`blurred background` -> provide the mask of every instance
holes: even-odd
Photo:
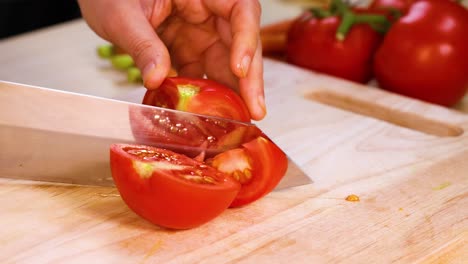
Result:
[[[16,35],[55,24],[79,18],[81,18],[79,7],[76,0],[0,0],[0,39]],[[306,8],[314,6],[320,6],[329,2],[329,0],[276,0],[272,2],[281,2],[295,7]],[[369,4],[371,0],[347,0],[356,5],[364,6]],[[286,17],[291,16],[291,10],[282,9],[281,12]],[[273,10],[265,9],[263,14],[268,16],[268,12],[278,12],[278,9]],[[460,1],[466,6],[468,6],[468,0]],[[283,15],[281,14],[275,14],[276,17]],[[292,10],[293,14],[298,13]],[[261,0],[260,3],[265,2]]]
[[[62,22],[82,17],[76,0],[0,0],[0,39],[34,30]]]
[[[16,35],[74,19],[81,18],[79,7],[76,0],[0,0],[0,39]],[[285,9],[283,4],[280,9],[274,4],[269,4],[263,11],[263,17],[268,18],[271,12],[282,14],[275,14],[276,17],[289,17],[293,14],[298,14],[297,8],[304,8],[322,5],[330,0],[259,0],[262,4],[267,1],[287,4],[291,7]],[[348,0],[352,2],[366,2],[369,0]],[[263,21],[267,23],[271,21]]]

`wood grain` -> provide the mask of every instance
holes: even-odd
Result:
[[[277,61],[265,59],[266,100],[269,113],[265,119],[257,123],[314,180],[313,184],[277,191],[244,208],[230,209],[214,220],[196,229],[181,231],[165,230],[144,221],[127,208],[115,188],[67,185],[0,179],[0,263],[465,263],[468,258],[468,134],[468,118],[465,112],[467,99],[453,110],[402,97],[370,86],[364,86],[297,68]],[[142,87],[123,83],[121,74],[110,69],[94,55],[94,49],[102,40],[93,35],[81,20],[1,42],[2,62],[10,67],[0,67],[0,79],[108,97],[124,97],[141,93]],[[351,194],[359,196],[360,202],[349,202],[344,199]]]
[[[260,263],[273,261],[277,263],[343,262],[360,263],[373,259],[380,263],[447,262],[455,263],[464,260],[468,228],[468,141],[466,133],[445,137],[428,134],[319,103],[303,95],[320,90],[347,95],[392,109],[408,112],[423,118],[466,129],[468,124],[466,115],[447,109],[408,99],[379,90],[308,72],[275,61],[265,60],[267,99],[270,111],[267,118],[257,124],[298,163],[314,181],[313,184],[274,192],[258,202],[243,208],[228,210],[215,220],[198,228],[186,231],[172,231],[161,229],[144,221],[129,210],[113,188],[60,185],[4,180],[0,180],[0,227],[0,254],[3,263],[81,263],[98,259],[107,263]],[[347,202],[344,197],[353,193],[360,197],[360,202]],[[281,78],[284,72],[288,72],[288,78]]]

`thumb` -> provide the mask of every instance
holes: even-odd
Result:
[[[122,48],[131,55],[142,74],[144,85],[147,89],[157,89],[164,79],[168,74],[171,66],[169,53],[165,45],[158,36],[148,20],[140,10],[136,8],[129,8],[122,12],[116,17],[114,17],[112,25],[107,33],[110,40]]]

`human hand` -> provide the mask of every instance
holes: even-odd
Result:
[[[144,86],[149,89],[154,89],[158,87],[169,72],[171,65],[175,68],[180,76],[201,78],[205,75],[238,91],[247,105],[254,120],[261,120],[266,115],[263,87],[263,67],[262,54],[259,33],[261,9],[258,0],[175,0],[171,1],[145,0],[78,0],[82,14],[90,27],[102,38],[122,48],[132,56],[143,75]]]

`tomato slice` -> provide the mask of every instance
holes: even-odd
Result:
[[[215,144],[211,138],[215,135],[205,127],[209,123],[197,116],[182,115],[167,111],[162,111],[156,112],[151,109],[143,108],[136,106],[129,108],[129,116],[132,132],[139,144],[156,145],[163,145],[186,146],[198,147],[208,143],[208,147]]]
[[[110,159],[112,175],[121,196],[130,209],[152,223],[163,227],[175,229],[186,229],[196,227],[209,221],[223,212],[233,201],[240,189],[240,184],[228,175],[213,168],[201,162],[168,150],[142,145],[112,144],[110,150]]]
[[[216,168],[220,171],[230,175],[242,185],[241,189],[229,207],[237,207],[246,205],[259,199],[271,192],[278,184],[285,174],[288,166],[288,161],[284,152],[270,140],[263,136],[260,136],[242,145],[242,148],[238,148],[226,151],[207,161],[212,166]]]
[[[199,114],[221,117],[247,122],[251,120],[249,110],[239,95],[229,88],[215,81],[206,79],[179,77],[170,77],[165,79],[158,89],[148,90],[143,99],[143,104],[169,108]]]
[[[241,143],[254,138],[262,132],[256,126],[244,126],[243,124],[230,122],[222,119],[211,119],[200,116],[177,113],[170,111],[162,111],[156,112],[152,109],[135,106],[129,108],[129,116],[132,133],[138,144],[150,145],[165,148],[193,157],[199,154],[201,148],[208,150],[207,155],[211,157],[223,150],[239,147]]]
[[[254,127],[248,127],[222,119],[212,119],[201,116],[192,116],[177,114],[171,112],[155,115],[151,109],[130,108],[130,119],[133,133],[139,144],[158,145],[162,143],[184,146],[198,147],[204,145],[209,149],[223,150],[237,147],[247,139],[253,138],[252,134],[259,134]],[[147,91],[143,99],[143,104],[184,111],[193,113],[218,117],[246,122],[250,122],[250,115],[244,102],[234,91],[212,80],[191,78],[173,77],[166,79],[158,89]]]

